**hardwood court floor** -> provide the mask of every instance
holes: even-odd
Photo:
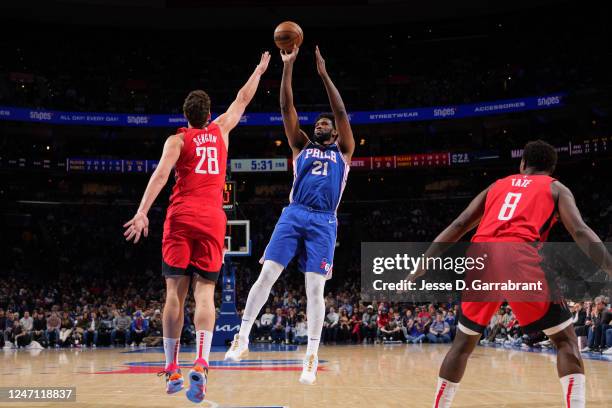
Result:
[[[328,407],[431,407],[435,388],[438,368],[449,346],[442,345],[360,345],[321,347],[319,356],[322,361],[317,384],[313,386],[302,386],[298,382],[304,348],[282,347],[273,351],[251,351],[246,360],[237,364],[224,364],[222,351],[212,352],[207,401],[202,406],[214,407],[245,406]],[[173,396],[165,395],[163,378],[154,374],[163,368],[163,353],[161,349],[130,350],[121,348],[89,350],[0,351],[0,387],[17,386],[75,386],[77,390],[77,403],[0,403],[0,407],[148,407],[194,407],[181,393]],[[522,408],[527,407],[563,407],[561,388],[556,374],[554,354],[487,347],[477,347],[455,400],[454,407]],[[612,359],[585,360],[587,372],[587,405],[600,408],[612,407]],[[181,363],[188,367],[194,353],[181,350]]]

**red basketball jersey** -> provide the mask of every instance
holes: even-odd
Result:
[[[177,131],[184,134],[183,145],[179,158],[175,166],[175,177],[176,183],[171,194],[168,215],[180,207],[186,206],[193,207],[205,206],[218,208],[222,211],[223,193],[225,182],[227,159],[227,150],[219,126],[213,122],[201,129],[197,128],[182,128]]]
[[[526,242],[545,241],[551,228],[557,220],[556,209],[556,204],[553,198],[551,185],[556,179],[543,175],[525,175],[517,174],[496,181],[487,194],[484,215],[471,242],[488,242],[495,241],[518,242]]]

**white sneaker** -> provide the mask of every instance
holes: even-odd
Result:
[[[584,348],[580,351],[583,352],[590,352],[591,350],[591,348],[587,346],[587,347]]]
[[[241,341],[239,334],[235,334],[234,338],[229,349],[226,353],[225,358],[226,361],[231,361],[238,362],[245,356],[248,351],[248,341]]]
[[[605,355],[612,355],[612,347],[609,347],[609,348],[603,351],[602,354]]]
[[[318,357],[312,353],[311,355],[307,355],[303,361],[303,369],[299,380],[300,384],[311,385],[316,381],[316,374],[318,366]]]
[[[482,345],[486,345],[490,343],[490,341],[486,339],[484,339],[480,341],[481,346]]]

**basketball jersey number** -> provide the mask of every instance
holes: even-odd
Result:
[[[314,161],[313,164],[312,174],[315,175],[320,175],[327,176],[328,170],[328,162]],[[323,171],[320,170],[323,168]]]
[[[196,147],[196,155],[201,158],[198,164],[195,169],[195,172],[199,174],[219,174],[218,156],[216,147]],[[202,169],[206,162],[207,164],[207,169]]]
[[[506,198],[505,196],[504,204],[501,208],[498,217],[499,220],[504,221],[510,220],[513,216],[515,212],[517,206],[522,194],[520,193],[507,193]]]

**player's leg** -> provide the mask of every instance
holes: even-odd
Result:
[[[296,254],[300,237],[298,216],[295,209],[287,207],[283,211],[262,258],[263,266],[259,276],[249,292],[239,331],[225,356],[225,360],[239,361],[248,350],[249,335],[254,322],[261,309],[267,301],[272,287],[286,266]]]
[[[309,385],[315,383],[318,364],[318,352],[325,314],[324,288],[326,280],[331,278],[336,237],[336,218],[335,214],[312,212],[309,215],[304,242],[304,250],[299,259],[299,269],[305,273],[307,300],[308,343],[302,373],[299,379],[300,383]]]
[[[436,391],[434,395],[433,408],[449,408],[451,405],[460,382],[464,375],[468,360],[492,316],[500,306],[501,302],[463,302],[461,305],[461,313],[456,335],[450,349],[446,355],[440,368]]]
[[[195,403],[199,403],[204,399],[206,392],[207,377],[209,364],[209,357],[213,334],[214,329],[215,317],[214,292],[216,279],[212,279],[206,275],[196,274],[194,276],[194,297],[196,302],[194,316],[194,322],[196,330],[196,356],[193,367],[189,374],[190,383],[186,395],[189,400]],[[213,275],[218,278],[218,273]]]
[[[184,317],[184,302],[188,292],[190,284],[190,276],[166,276],[166,297],[162,315],[163,333],[164,333],[163,344],[166,364],[163,373],[166,373],[166,392],[170,395],[181,390],[183,386],[183,378],[180,371],[178,359],[180,346],[180,334],[182,329]]]
[[[229,350],[226,352],[225,359],[232,361],[240,361],[248,351],[249,337],[253,324],[257,317],[261,309],[267,301],[272,287],[284,269],[284,266],[272,260],[265,260],[259,276],[257,280],[250,290],[247,299],[246,305],[243,314],[239,333],[235,335]]]
[[[579,348],[578,342],[572,322],[572,316],[564,303],[537,302],[512,302],[511,306],[519,321],[523,330],[528,332],[543,331],[557,347],[557,369],[564,395],[565,407],[580,408],[585,407],[585,382],[584,367]]]
[[[326,280],[324,275],[309,272],[305,274],[307,302],[307,324],[308,340],[305,360],[300,382],[304,384],[312,384],[316,379],[316,374],[318,363],[318,352],[325,315],[325,311],[324,288]]]
[[[162,274],[165,278],[166,284],[166,297],[162,315],[163,333],[163,342],[166,364],[164,372],[166,376],[166,392],[172,394],[181,390],[183,386],[183,378],[179,366],[178,359],[180,347],[180,340],[184,319],[184,303],[190,287],[191,277],[186,270],[191,254],[191,240],[183,235],[181,230],[177,231],[175,227],[170,229],[170,223],[167,218],[164,228],[164,234],[162,242]]]

